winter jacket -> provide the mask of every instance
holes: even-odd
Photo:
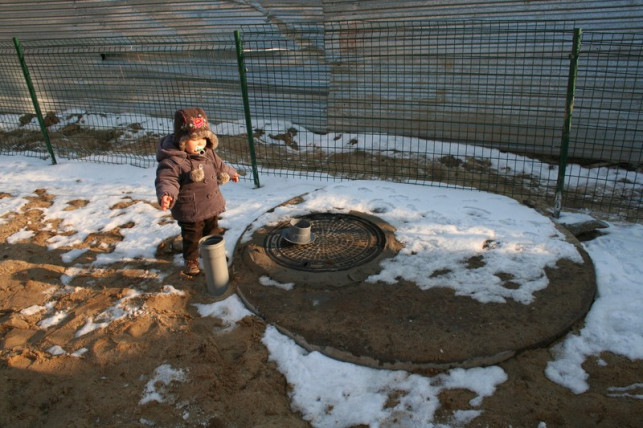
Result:
[[[163,195],[167,194],[173,198],[170,208],[173,217],[180,222],[195,222],[210,218],[225,211],[225,201],[220,191],[217,177],[222,173],[226,173],[231,177],[237,173],[235,169],[225,164],[221,158],[215,153],[212,143],[208,141],[204,155],[191,155],[179,149],[175,142],[174,133],[161,139],[157,152],[157,158],[158,164],[155,183],[157,196],[159,203]],[[197,174],[190,174],[192,170],[197,170]],[[202,177],[202,181],[195,181],[195,176],[197,180]],[[200,174],[199,168],[204,174]]]

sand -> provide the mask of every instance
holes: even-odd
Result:
[[[204,277],[186,278],[172,262],[172,255],[160,250],[156,260],[115,264],[80,272],[65,287],[60,281],[67,269],[79,263],[88,264],[101,252],[107,251],[122,238],[118,228],[88,237],[79,247],[90,248],[79,259],[69,263],[62,262],[62,251],[47,249],[46,242],[53,234],[44,222],[39,208],[51,204],[52,197],[40,190],[20,212],[3,214],[6,223],[0,225],[0,426],[137,426],[288,427],[309,426],[291,407],[288,382],[269,359],[268,351],[261,341],[266,325],[258,316],[247,316],[231,331],[217,318],[200,316],[194,303],[212,303],[212,297],[206,293]],[[544,421],[549,426],[581,426],[636,427],[643,418],[642,400],[610,397],[608,387],[641,383],[642,364],[608,353],[590,359],[583,366],[589,374],[589,391],[578,395],[548,380],[544,374],[547,362],[551,360],[551,346],[523,351],[500,364],[509,378],[477,408],[484,411],[470,426],[535,426]],[[473,408],[469,402],[474,394],[467,390],[446,390],[440,396],[441,407],[436,415],[436,422],[448,423],[454,412]],[[76,333],[91,319],[98,323],[100,314],[125,297],[133,308],[130,315],[80,336]],[[53,293],[58,293],[53,311],[62,311],[67,316],[53,328],[41,329],[44,311],[22,311],[47,303]],[[153,382],[160,366],[179,376],[183,375],[188,381]],[[35,232],[28,241],[9,244],[7,238],[25,227]],[[151,387],[163,401],[142,401]],[[161,283],[151,272],[158,272],[166,277]],[[171,284],[175,290],[164,288],[163,284]],[[131,297],[132,290],[139,290],[138,296]]]

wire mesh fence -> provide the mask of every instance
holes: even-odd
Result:
[[[441,186],[464,186],[503,194],[542,208],[553,207],[558,174],[574,26],[541,22],[420,22],[414,21],[290,26],[286,29],[267,26],[241,27],[241,57],[237,56],[234,34],[181,37],[34,41],[24,42],[24,55],[56,155],[66,158],[154,166],[157,138],[172,131],[171,117],[177,108],[200,105],[207,111],[221,140],[220,155],[246,172],[253,167],[252,151],[260,173],[330,179],[380,179]],[[643,97],[642,34],[584,33],[569,148],[563,207],[587,209],[600,214],[640,222],[643,188],[640,104]],[[13,45],[0,43],[0,152],[46,154]],[[242,96],[239,61],[243,61],[247,99]],[[244,107],[248,110],[252,133],[249,145]]]
[[[36,126],[27,126],[33,117],[33,105],[30,100],[29,93],[14,44],[8,41],[0,43],[0,113],[0,153],[15,154],[21,152],[26,152],[43,157],[48,156],[46,148],[44,144],[41,130]]]
[[[643,204],[643,171],[641,167],[643,159],[643,34],[618,34],[595,32],[588,32],[583,35],[583,49],[577,84],[572,143],[577,163],[568,169],[566,176],[566,205],[571,208],[610,207],[610,211],[623,217],[634,217],[641,220]]]
[[[259,141],[273,151],[272,156],[294,174],[303,169],[315,173],[354,178],[377,178],[469,186],[493,190],[501,186],[512,195],[525,193],[520,185],[505,185],[499,170],[508,171],[512,182],[517,174],[535,169],[533,160],[508,153],[537,153],[556,157],[564,110],[571,37],[569,32],[541,24],[420,24],[379,23],[332,27],[324,29],[324,52],[316,50],[322,36],[308,32],[296,35],[295,39],[310,37],[307,49],[289,50],[290,57],[299,56],[296,69],[281,57],[260,55],[259,46],[268,43],[275,47],[277,33],[246,33],[245,47],[256,54],[248,59],[251,101],[262,132]],[[279,100],[267,88],[283,88],[282,78],[298,87],[308,98],[293,104]],[[302,91],[311,82],[328,82],[318,89],[319,98]],[[270,76],[265,70],[275,69],[275,63],[290,70]],[[547,166],[539,165],[542,169],[548,178]],[[483,169],[492,175],[481,175]]]
[[[194,37],[180,39],[152,37],[42,41],[31,41],[22,45],[26,62],[53,147],[57,155],[64,158],[113,163],[128,163],[139,166],[154,166],[154,155],[159,138],[172,132],[171,119],[175,110],[185,106],[201,106],[220,121],[242,117],[243,107],[239,94],[239,84],[234,39],[231,34],[202,39]],[[27,150],[42,151],[43,146],[41,138],[26,147],[10,139],[3,141],[3,152]],[[3,112],[19,111],[27,102],[23,100],[19,105],[6,107]],[[31,119],[28,115],[23,117],[23,122]],[[35,119],[28,124],[33,128]]]

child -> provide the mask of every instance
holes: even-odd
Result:
[[[185,263],[183,273],[189,276],[199,275],[198,248],[200,239],[218,230],[218,215],[225,210],[225,201],[218,187],[230,180],[237,182],[239,178],[237,171],[224,163],[215,151],[218,145],[218,138],[210,129],[205,112],[200,108],[187,108],[176,111],[174,118],[174,133],[161,139],[157,151],[158,164],[155,183],[158,201],[162,210],[170,209],[173,217],[180,227],[183,240],[183,256]]]

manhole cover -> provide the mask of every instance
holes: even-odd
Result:
[[[384,233],[378,226],[363,218],[348,214],[317,213],[300,217],[310,222],[311,226],[311,231],[315,238],[313,242],[303,245],[294,244],[283,238],[283,233],[290,224],[277,228],[266,237],[265,244],[265,249],[270,258],[280,265],[297,270],[313,272],[329,272],[345,270],[369,262],[378,256],[385,247],[386,241]]]

